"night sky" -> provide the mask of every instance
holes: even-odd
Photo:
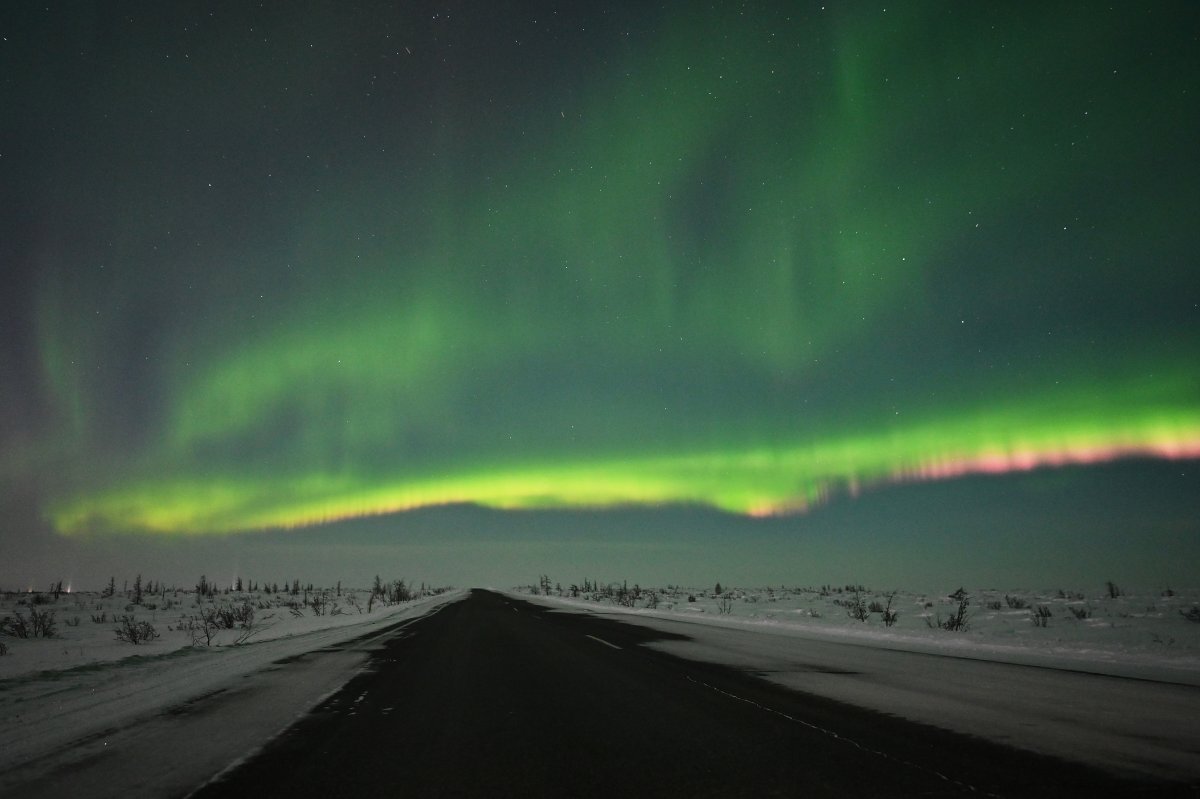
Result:
[[[364,581],[377,571],[460,586],[592,577],[686,583],[870,581],[899,586],[1102,584],[1107,578],[1154,587],[1200,583],[1200,12],[1195,3],[916,4],[368,2],[319,3],[4,3],[0,32],[0,588],[42,587],[57,578],[97,587],[114,571],[183,582],[198,576]]]

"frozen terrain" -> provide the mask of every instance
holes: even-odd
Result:
[[[965,628],[954,632],[940,627],[957,612],[960,602],[951,592],[940,594],[860,589],[856,595],[864,610],[861,620],[854,618],[855,586],[792,587],[707,589],[675,587],[652,589],[614,585],[572,596],[570,587],[545,593],[534,587],[518,588],[517,593],[546,596],[564,604],[647,617],[697,620],[712,625],[796,635],[875,646],[1183,682],[1200,685],[1200,590],[1125,591],[1118,587],[1096,586],[1087,591],[1057,590],[965,590]],[[890,595],[896,620],[888,626],[882,618]]]
[[[686,658],[733,665],[790,687],[954,730],[1131,774],[1200,781],[1200,623],[1195,620],[1200,591],[1126,592],[1103,586],[1087,592],[982,590],[940,595],[837,587],[737,589],[629,588],[624,585],[576,591],[545,586],[513,592],[562,611],[593,613],[686,636],[649,645]],[[4,654],[0,656],[0,791],[35,783],[43,773],[87,773],[89,782],[73,795],[106,796],[96,775],[111,774],[114,794],[177,795],[252,753],[364,668],[373,635],[435,611],[466,593],[450,592],[403,601],[362,590],[310,589],[297,593],[229,592],[212,596],[161,590],[135,603],[129,594],[7,594],[0,598]],[[29,633],[35,614],[53,614],[52,637],[18,637],[22,623]],[[133,645],[125,637],[149,624],[157,636]],[[138,763],[171,763],[168,769],[139,769]],[[962,630],[943,629],[951,618],[962,618]]]
[[[1122,773],[1196,782],[1200,777],[1200,623],[1194,622],[1195,593],[1143,594],[1108,591],[1089,597],[1069,591],[977,591],[938,596],[897,592],[892,598],[893,624],[887,625],[873,603],[887,611],[888,594],[843,586],[808,589],[703,590],[671,588],[653,592],[614,587],[572,595],[525,588],[513,593],[565,611],[595,613],[688,638],[655,642],[651,646],[688,659],[734,666],[788,687],[952,730]],[[956,617],[963,608],[964,629],[952,631],[936,625]]]
[[[123,788],[141,787],[140,796],[170,793],[207,776],[259,746],[353,676],[367,657],[347,643],[428,613],[466,594],[456,590],[395,602],[361,591],[315,589],[298,593],[232,592],[209,597],[174,591],[146,597],[136,606],[123,591],[109,598],[93,593],[52,595],[8,594],[0,605],[0,619],[29,621],[32,613],[54,613],[54,637],[0,636],[7,653],[0,656],[0,794],[6,785],[83,759],[112,756]],[[118,620],[126,616],[153,626],[158,637],[136,645],[117,639]],[[206,611],[243,609],[233,628],[196,629]],[[228,713],[189,714],[190,709],[217,696],[228,705]],[[145,765],[161,755],[175,764],[171,769],[132,769],[122,753]],[[186,745],[179,744],[181,718],[190,726]],[[157,735],[170,726],[172,736]],[[308,655],[325,649],[320,658]]]

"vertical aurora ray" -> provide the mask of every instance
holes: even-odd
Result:
[[[525,57],[483,26],[458,34],[478,50],[437,50],[445,40],[410,24],[402,47],[333,12],[328,64],[305,62],[312,95],[295,100],[288,67],[264,71],[252,85],[229,79],[231,119],[209,119],[178,98],[210,77],[160,72],[146,92],[167,104],[146,144],[151,169],[140,171],[114,133],[95,146],[131,172],[132,185],[102,204],[104,177],[84,164],[86,198],[71,214],[90,220],[91,239],[47,248],[37,304],[42,386],[55,416],[31,462],[59,465],[45,509],[59,532],[236,533],[467,501],[502,508],[689,503],[755,515],[801,510],[867,485],[1140,457],[1184,459],[1200,457],[1200,346],[1190,212],[1200,201],[1192,148],[1198,112],[1181,99],[1195,80],[1183,26],[1084,9],[1053,20],[1037,12],[929,7],[840,15],[765,3],[760,13],[621,14],[597,25],[608,38],[580,39],[588,25],[567,25]],[[166,141],[197,128],[210,150],[177,161]],[[259,118],[264,102],[293,122],[287,138]],[[279,28],[281,50],[312,31]],[[101,106],[116,79],[107,74],[94,88]],[[239,127],[262,131],[267,144],[246,143]],[[1153,42],[1158,61],[1135,59]]]

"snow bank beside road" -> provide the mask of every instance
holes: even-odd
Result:
[[[1186,620],[1181,613],[1200,603],[1200,594],[1180,592],[1167,597],[1146,594],[1084,599],[1078,593],[986,590],[970,594],[969,629],[960,633],[930,627],[925,620],[949,616],[955,602],[950,598],[897,591],[894,606],[900,616],[893,626],[884,626],[878,613],[869,613],[867,622],[852,619],[847,610],[848,594],[842,590],[825,592],[800,589],[733,589],[728,604],[703,591],[676,588],[674,595],[660,593],[654,610],[644,601],[627,608],[606,600],[534,595],[518,589],[512,595],[549,606],[618,615],[631,620],[661,619],[735,630],[753,630],[764,634],[1095,673],[1200,686],[1200,624]],[[1040,606],[1052,614],[1043,628],[1032,623],[1034,609]],[[863,592],[863,603],[886,600],[886,594]]]
[[[1141,653],[1097,647],[1057,653],[1051,648],[1022,647],[928,629],[932,637],[846,620],[819,626],[707,613],[680,614],[513,593],[516,597],[567,612],[586,612],[688,638],[655,642],[647,646],[687,659],[732,666],[793,689],[951,730],[1125,774],[1188,781],[1200,781],[1200,673],[1187,657],[1157,662]]]
[[[203,648],[176,646],[149,654],[106,660],[87,657],[87,647],[76,645],[78,665],[56,670],[24,671],[0,682],[0,792],[36,781],[67,763],[112,761],[114,769],[141,762],[142,796],[166,793],[160,779],[173,779],[172,785],[193,786],[247,750],[259,746],[353,676],[366,660],[372,633],[386,634],[395,625],[424,616],[467,595],[463,590],[423,598],[362,614],[284,619],[270,631],[272,636],[238,645]],[[103,780],[90,770],[86,780],[94,785],[70,795],[104,795]],[[159,750],[174,754],[165,767],[148,757]],[[183,739],[178,729],[181,725],[193,727]],[[123,771],[120,785],[128,787],[129,774]],[[337,646],[341,650],[310,655]],[[125,652],[141,648],[125,645]]]

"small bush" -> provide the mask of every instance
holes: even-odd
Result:
[[[81,624],[81,620],[79,616],[75,616],[65,620],[65,624],[70,627],[77,627]]]
[[[938,613],[934,618],[926,617],[926,622],[929,627],[942,629],[957,632],[966,632],[969,628],[969,619],[967,611],[969,604],[969,598],[961,588],[950,596],[958,602],[954,613],[943,620]]]
[[[893,591],[888,597],[887,605],[881,609],[882,619],[886,627],[892,627],[898,620],[898,611],[893,610],[892,607],[896,591]]]
[[[43,611],[39,613],[37,610],[31,610],[30,614],[33,633],[34,637],[42,637],[47,638],[54,637],[56,632],[55,627],[55,613],[52,611]]]
[[[190,616],[183,619],[178,628],[180,630],[189,633],[192,647],[205,646],[211,646],[212,639],[216,631],[216,627],[211,616],[202,609],[200,616]]]
[[[847,607],[847,612],[850,618],[860,621],[866,622],[869,617],[869,612],[868,605],[863,600],[860,593],[856,590],[853,590],[853,595],[842,603]]]
[[[996,600],[986,602],[986,607],[990,610],[997,611],[1001,610],[1002,606],[1002,602]]]
[[[1006,594],[1005,597],[1005,602],[1010,609],[1024,609],[1029,606],[1027,601],[1019,597],[1013,597]]]
[[[6,655],[8,652],[8,648],[6,644],[2,641],[0,641],[0,656]]]
[[[1031,620],[1034,626],[1044,628],[1048,626],[1048,620],[1052,618],[1052,614],[1048,606],[1042,605],[1038,605],[1031,613]]]
[[[6,616],[0,620],[0,633],[14,637],[24,639],[29,638],[29,630],[28,621],[18,610],[14,616]]]
[[[1179,611],[1182,617],[1187,620],[1194,623],[1200,623],[1200,605],[1195,605],[1186,611],[1182,610]]]
[[[118,640],[130,643],[135,645],[158,638],[159,636],[153,625],[146,621],[137,621],[134,616],[126,614],[117,620],[118,626],[113,629]]]
[[[1092,614],[1091,608],[1087,607],[1068,606],[1068,608],[1073,615],[1078,620],[1082,620],[1090,618]]]
[[[1110,599],[1115,599],[1123,595],[1123,591],[1111,580],[1106,582],[1106,589]]]
[[[91,618],[94,623],[101,624],[107,623],[108,620],[106,612],[102,612],[98,614],[91,614]]]
[[[31,608],[28,619],[17,610],[13,616],[0,618],[0,633],[23,639],[40,637],[49,638],[55,636],[55,613],[51,611],[40,611]]]

